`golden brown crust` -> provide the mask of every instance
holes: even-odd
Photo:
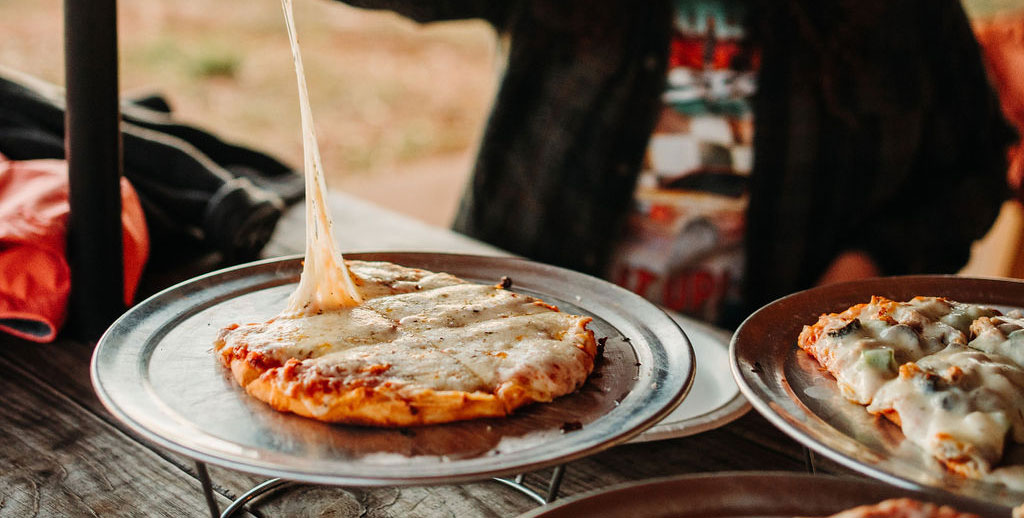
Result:
[[[418,384],[393,373],[392,365],[385,359],[360,356],[358,365],[346,364],[344,369],[334,368],[333,364],[307,360],[308,356],[291,357],[275,352],[278,345],[287,345],[292,338],[272,326],[278,318],[262,324],[232,325],[222,330],[214,344],[216,356],[247,393],[277,409],[328,422],[390,427],[423,425],[478,418],[505,416],[521,406],[536,402],[545,402],[580,388],[593,368],[597,349],[594,333],[586,327],[592,318],[568,316],[561,320],[569,325],[546,330],[546,338],[560,344],[562,363],[546,360],[522,364],[483,388],[463,390]],[[381,270],[382,266],[363,264],[363,268],[394,275],[409,285],[397,290],[393,278],[374,285],[370,280],[354,276],[361,289],[375,289],[377,296],[420,291],[419,281],[431,272],[399,268]],[[528,310],[522,318],[560,313],[557,308],[542,301],[496,289],[520,304],[545,311]],[[482,349],[483,354],[505,359],[506,351],[499,349]],[[393,360],[406,367],[416,360],[401,355]],[[510,315],[501,312],[495,322],[511,322]],[[442,282],[446,285],[464,282],[450,277]],[[253,330],[266,331],[251,343]],[[524,328],[524,333],[539,333],[538,329]],[[444,361],[459,362],[454,355]],[[283,320],[277,324],[291,325]],[[481,310],[469,309],[474,314]],[[524,337],[515,336],[514,342]]]
[[[809,326],[805,325],[798,338],[798,345],[825,366],[824,360],[828,358],[817,358],[814,346],[823,334],[827,332],[829,327],[836,327],[836,322],[848,323],[863,316],[885,320],[895,324],[892,314],[898,303],[881,296],[872,296],[871,302],[856,304],[840,313],[822,314],[816,323]],[[871,306],[879,307],[874,315],[863,315],[864,310]]]
[[[272,371],[246,385],[246,391],[254,397],[266,402],[279,411],[286,411],[322,421],[371,426],[394,427],[422,425],[485,417],[499,417],[507,415],[507,411],[499,398],[491,394],[423,389],[407,394],[386,388],[354,387],[336,392],[303,390],[299,387],[293,388],[277,379]]]
[[[547,402],[531,391],[528,384],[513,379],[501,384],[494,393],[455,391],[438,391],[422,388],[407,392],[390,385],[337,387],[321,377],[297,378],[294,372],[297,361],[291,360],[283,366],[272,367],[259,355],[242,348],[233,349],[225,346],[222,335],[215,344],[219,359],[231,372],[235,380],[247,393],[280,411],[284,411],[323,421],[360,425],[391,427],[423,425],[479,418],[506,416],[519,407],[535,402]],[[597,350],[596,340],[592,331],[585,327],[592,319],[582,318],[575,331],[580,341],[578,346],[586,355],[583,361],[586,372],[592,371]]]

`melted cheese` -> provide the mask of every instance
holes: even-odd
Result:
[[[952,345],[943,351],[902,366],[898,377],[880,389],[868,409],[872,414],[895,410],[898,414],[904,435],[940,460],[959,463],[971,462],[970,471],[987,472],[1001,457],[1005,440],[1009,432],[1017,442],[1024,441],[1024,371],[1000,357],[959,345]]]
[[[408,269],[389,264],[351,261],[352,273],[365,292],[374,294],[358,306],[297,318],[278,318],[266,323],[242,325],[226,336],[227,347],[243,346],[281,364],[293,358],[302,361],[302,376],[336,380],[344,386],[366,378],[366,373],[377,368],[380,379],[398,388],[445,390],[492,393],[510,379],[527,386],[538,401],[549,401],[582,383],[587,374],[579,337],[587,318],[559,312],[532,298],[493,286],[467,283],[449,275]]]
[[[993,473],[993,466],[1000,461],[1007,438],[1024,443],[1024,315],[1017,311],[1003,317],[996,309],[931,297],[918,297],[902,303],[875,296],[868,304],[857,305],[842,313],[822,315],[816,324],[804,328],[798,343],[832,373],[846,398],[867,406],[868,411],[889,417],[900,425],[905,437],[945,464],[952,471],[972,477],[1008,483],[1024,472],[1004,468]],[[1020,480],[1013,480],[1014,487],[1024,487]]]
[[[869,404],[881,386],[897,376],[897,368],[904,363],[915,361],[925,356],[939,351],[951,344],[967,345],[967,334],[971,321],[978,316],[994,314],[993,310],[934,297],[917,297],[908,302],[896,302],[880,297],[875,297],[867,304],[856,306],[847,312],[822,316],[816,326],[820,327],[820,335],[817,340],[801,339],[802,346],[814,355],[835,377],[845,397],[860,404]],[[877,358],[892,357],[891,362],[865,360],[873,357]]]
[[[1000,355],[1007,358],[1018,366],[1024,368],[1024,319],[1019,311],[1015,311],[1003,316],[984,317],[976,320],[971,326],[971,332],[974,337],[968,345],[973,348],[990,353]]]
[[[303,137],[305,181],[306,235],[305,259],[299,285],[290,298],[282,317],[298,317],[358,305],[362,298],[354,283],[333,237],[333,224],[327,209],[325,195],[326,188],[318,145],[295,27],[291,0],[281,0],[293,57],[298,86]]]
[[[323,173],[293,19],[291,0],[282,0],[298,80],[305,158],[306,216],[306,256],[300,280],[281,315],[267,322],[230,326],[220,331],[214,350],[247,392],[276,408],[327,421],[388,426],[436,423],[468,418],[502,416],[527,403],[549,401],[580,388],[592,369],[597,348],[592,332],[585,328],[592,318],[565,314],[539,300],[498,287],[468,283],[447,274],[402,267],[388,263],[345,262],[333,240],[331,220],[326,209]]]

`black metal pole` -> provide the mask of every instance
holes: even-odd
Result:
[[[66,97],[65,143],[70,185],[70,210],[68,240],[68,255],[71,271],[71,297],[69,303],[69,324],[79,337],[91,340],[99,337],[108,325],[124,310],[123,291],[120,180],[122,169],[118,73],[116,0],[64,0]]]

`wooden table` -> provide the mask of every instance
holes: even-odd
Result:
[[[101,406],[90,384],[89,365],[94,345],[65,339],[46,345],[32,344],[3,334],[0,345],[0,395],[0,518],[40,516],[50,517],[105,516],[209,516],[194,461],[163,450],[133,436]],[[807,471],[806,451],[753,412],[728,425],[690,437],[619,446],[568,465],[561,487],[561,496],[574,495],[629,481],[688,473],[740,470]],[[429,487],[360,489],[298,486],[277,491],[255,501],[242,516],[335,517],[512,517],[537,506],[528,497],[490,480],[469,484]],[[501,255],[501,251],[452,232],[417,222],[337,192],[330,200],[341,247],[346,251],[425,250]],[[303,250],[303,208],[297,205],[285,216],[266,252],[269,257],[299,253]],[[220,509],[263,479],[213,466],[209,469]],[[525,475],[526,484],[543,490],[550,476],[551,469]],[[819,458],[814,466],[828,472],[848,472]]]

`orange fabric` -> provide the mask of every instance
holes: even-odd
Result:
[[[983,52],[988,70],[998,93],[1004,115],[1017,129],[1019,134],[1024,135],[1024,10],[1003,14],[987,19],[973,21],[973,29]],[[1018,197],[1024,202],[1024,142],[1020,141],[1009,151],[1010,167],[1008,173],[1008,182],[1018,191]]]
[[[69,210],[67,168],[63,160],[10,161],[0,154],[0,329],[23,338],[40,342],[48,342],[54,339],[66,316],[68,295],[71,287],[70,273],[66,258],[66,229]],[[124,296],[126,304],[131,303],[149,253],[149,240],[141,205],[135,192],[126,179],[122,178],[121,183],[125,287]]]

